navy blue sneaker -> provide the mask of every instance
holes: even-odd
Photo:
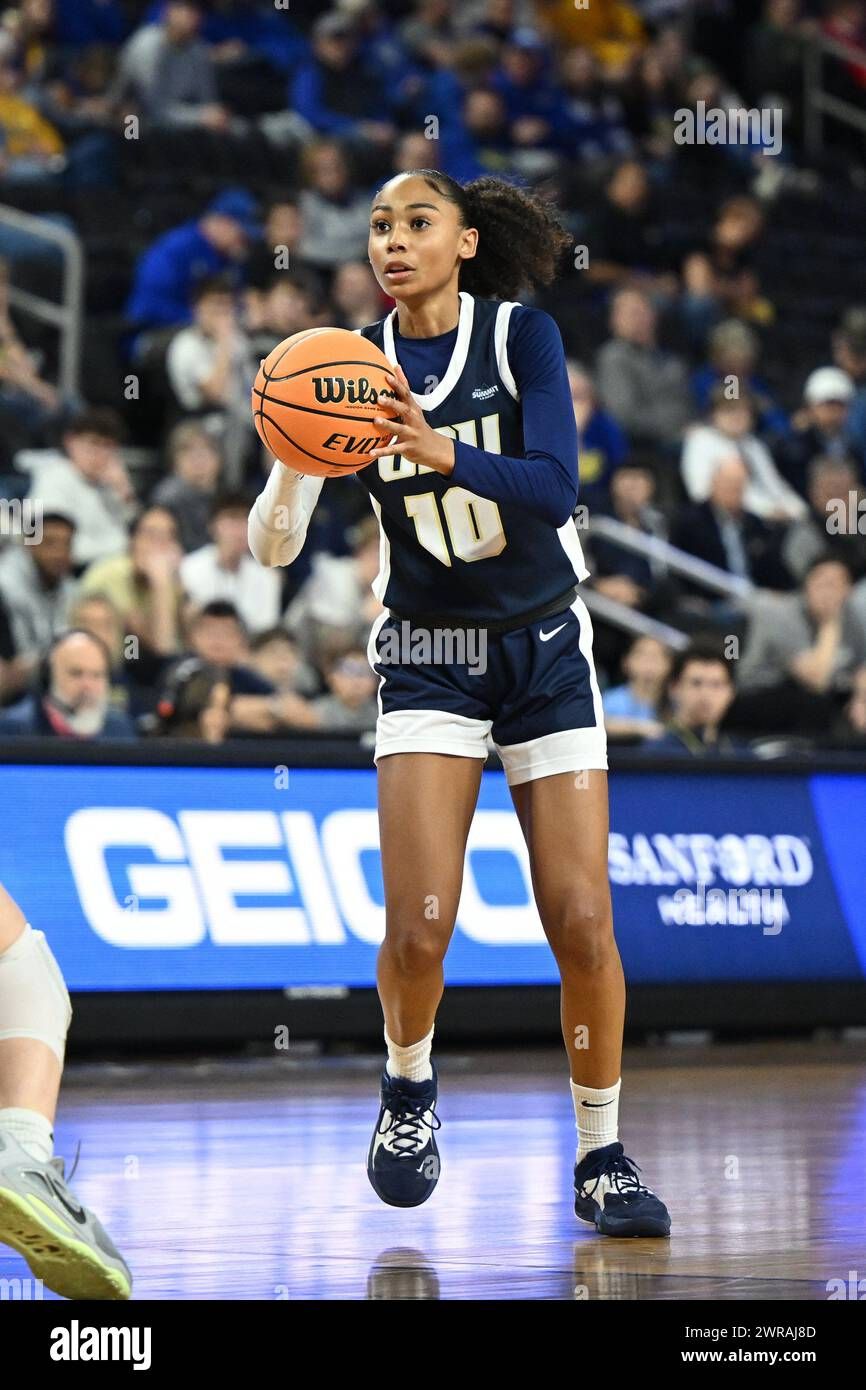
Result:
[[[387,1204],[399,1207],[414,1207],[427,1200],[438,1182],[440,1163],[434,1132],[442,1123],[434,1113],[438,1079],[434,1065],[432,1079],[418,1082],[392,1077],[384,1070],[381,1084],[381,1109],[368,1154],[367,1173],[375,1192]]]
[[[625,1156],[622,1143],[616,1142],[591,1151],[574,1167],[575,1213],[579,1218],[594,1225],[601,1234],[620,1237],[667,1237],[670,1233],[670,1216],[663,1202],[637,1178],[638,1166]]]

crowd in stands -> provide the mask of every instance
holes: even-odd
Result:
[[[56,344],[8,299],[19,272],[57,273],[49,254],[0,217],[0,492],[20,504],[20,535],[0,524],[0,735],[130,738],[159,734],[213,741],[300,733],[370,735],[376,724],[376,679],[365,658],[380,547],[364,490],[348,479],[326,483],[300,559],[286,571],[261,569],[247,550],[246,516],[270,466],[251,424],[250,389],[260,359],[289,334],[323,325],[361,328],[392,308],[366,261],[370,193],[401,168],[440,168],[463,181],[491,173],[553,198],[575,243],[555,285],[527,298],[556,317],[566,348],[580,451],[579,526],[597,594],[646,621],[643,636],[596,617],[596,653],[610,735],[644,750],[705,756],[759,749],[866,745],[866,151],[844,120],[827,119],[819,153],[804,143],[803,52],[826,35],[850,56],[826,65],[836,99],[866,109],[866,0],[591,0],[340,0],[331,9],[308,0],[19,0],[0,6],[0,201],[81,229],[94,282],[80,389],[60,388]],[[755,106],[779,112],[784,137],[776,154],[763,127],[738,140],[677,142],[676,112]],[[669,543],[731,580],[721,588],[676,570],[653,540]],[[94,208],[127,208],[138,202],[124,227],[93,226]],[[186,209],[185,216],[152,221],[159,207]],[[127,255],[123,272],[106,272],[106,258]]]

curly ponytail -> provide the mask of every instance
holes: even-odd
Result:
[[[555,279],[562,256],[572,243],[572,236],[561,224],[554,208],[537,196],[493,176],[483,176],[463,185],[441,171],[429,169],[412,169],[404,172],[412,176],[422,177],[439,195],[457,206],[462,226],[478,228],[479,236],[476,256],[461,263],[459,287],[481,298],[516,299],[522,290],[548,285]]]

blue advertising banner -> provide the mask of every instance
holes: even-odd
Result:
[[[51,942],[73,991],[278,988],[306,985],[372,987],[384,920],[373,770],[368,769],[71,766],[5,766],[0,774],[0,879]],[[775,774],[763,764],[752,775],[617,772],[611,779],[610,871],[617,935],[628,978],[634,983],[750,980],[862,980],[866,973],[866,776],[859,774]],[[502,772],[486,771],[470,840],[457,926],[446,962],[447,982],[462,985],[556,983],[557,973],[532,900],[527,856]]]

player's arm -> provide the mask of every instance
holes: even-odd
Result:
[[[300,474],[276,460],[263,490],[256,499],[248,517],[248,541],[251,552],[261,565],[268,567],[291,565],[303,547],[309,523],[325,478]]]
[[[488,451],[435,433],[427,424],[422,411],[410,395],[403,370],[397,367],[399,408],[403,423],[382,420],[394,427],[395,442],[372,452],[373,459],[397,451],[450,477],[454,483],[491,500],[519,505],[528,513],[559,528],[573,515],[578,493],[577,432],[562,342],[556,322],[542,310],[522,306],[512,311],[508,337],[508,356],[522,410],[525,457],[512,457]]]

